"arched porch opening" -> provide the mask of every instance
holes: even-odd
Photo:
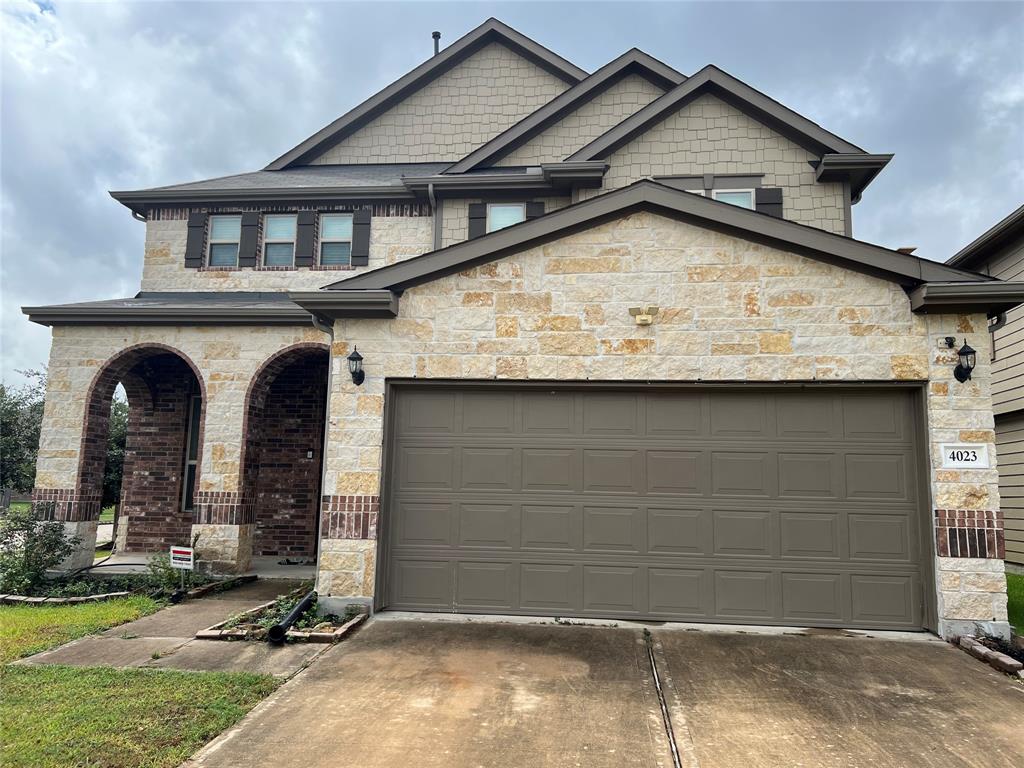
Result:
[[[287,348],[266,362],[253,379],[247,396],[242,464],[242,493],[254,511],[253,556],[274,556],[297,564],[312,560],[316,555],[329,363],[329,349],[326,345],[309,343]]]

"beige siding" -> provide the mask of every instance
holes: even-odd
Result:
[[[1006,561],[1024,565],[1024,413],[1017,413],[996,418],[996,433],[1000,487],[1001,507],[1004,517],[1006,544]]]
[[[457,161],[568,88],[566,83],[498,43],[493,42],[313,160],[312,164],[347,164]]]
[[[615,83],[576,110],[525,143],[497,162],[498,166],[526,166],[549,162],[558,162],[592,141],[664,93],[663,89],[638,75],[630,75]]]
[[[994,375],[993,394],[994,410],[996,414],[1008,413],[1024,408],[1024,305],[1008,312],[1006,325],[994,333],[994,344],[995,358],[993,362]],[[1024,240],[997,255],[988,262],[986,272],[1003,280],[1024,280]]]
[[[583,190],[585,197],[627,185],[641,179],[665,175],[734,174],[764,174],[762,186],[783,188],[784,218],[839,234],[845,234],[845,211],[843,185],[839,183],[816,183],[814,170],[808,162],[819,160],[817,156],[712,95],[702,95],[612,154],[608,160],[611,167],[605,178],[604,190]]]

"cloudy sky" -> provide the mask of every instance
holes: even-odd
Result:
[[[149,187],[257,169],[430,56],[434,28],[450,43],[492,14],[591,72],[634,45],[688,74],[711,62],[869,151],[895,153],[896,157],[854,209],[855,237],[893,247],[912,245],[928,258],[945,259],[1024,201],[1024,3],[594,3],[292,3],[166,2],[97,3],[3,0],[0,145],[3,377],[16,383],[18,370],[46,364],[50,330],[26,322],[19,306],[131,296],[139,289],[145,227],[108,196],[107,190]]]

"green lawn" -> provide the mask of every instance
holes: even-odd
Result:
[[[134,596],[128,598],[90,604],[63,606],[0,606],[0,664],[51,648],[82,636],[100,631],[154,612],[162,606],[148,597]]]
[[[241,717],[279,685],[275,678],[258,675],[46,666],[27,667],[0,665],[0,765],[4,768],[64,768],[71,766],[98,768],[172,768]],[[56,646],[73,639],[153,613],[161,604],[143,596],[92,604],[38,607],[0,606],[0,664]]]
[[[62,667],[7,667],[0,671],[4,695],[0,701],[0,764],[7,768],[65,768],[69,766],[102,766],[106,768],[172,768],[245,714],[278,685],[276,679],[261,675]]]
[[[1017,634],[1024,635],[1024,575],[1020,574],[1006,573],[1007,584],[1009,621],[1014,627]]]

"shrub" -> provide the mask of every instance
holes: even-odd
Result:
[[[57,566],[73,552],[80,542],[80,537],[69,536],[61,522],[43,520],[37,511],[29,507],[8,509],[0,519],[0,592],[17,594],[30,594],[39,589],[45,580],[47,571]]]

